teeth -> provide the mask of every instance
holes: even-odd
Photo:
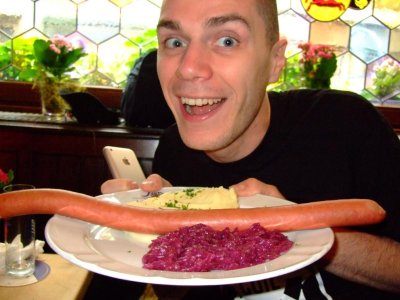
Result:
[[[182,97],[182,104],[186,105],[195,106],[199,106],[210,105],[218,103],[222,101],[222,99],[220,98],[209,99],[205,98],[188,98]]]

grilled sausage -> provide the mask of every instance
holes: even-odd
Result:
[[[19,191],[0,194],[0,217],[5,218],[19,215],[32,214],[56,214],[74,218],[100,225],[121,230],[146,233],[167,233],[182,227],[202,223],[210,226],[217,230],[221,230],[227,227],[232,228],[245,229],[256,223],[260,223],[265,229],[283,231],[362,225],[378,223],[384,219],[386,213],[375,201],[366,199],[350,199],[332,200],[272,207],[229,209],[203,210],[186,210],[152,209],[138,208],[126,205],[111,203],[86,195],[64,190],[50,189],[36,189],[34,190]]]

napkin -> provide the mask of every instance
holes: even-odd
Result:
[[[5,249],[6,247],[4,243],[0,243],[0,275],[5,273]],[[39,254],[44,252],[43,248],[45,244],[45,242],[41,240],[35,240],[35,250],[36,256]],[[21,243],[20,241],[20,237],[19,235],[12,241],[11,246],[12,247],[16,247],[14,248],[20,247]],[[28,248],[26,247],[21,250]]]

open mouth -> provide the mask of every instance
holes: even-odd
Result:
[[[186,112],[191,115],[203,115],[209,113],[214,110],[221,104],[222,104],[225,99],[223,98],[192,98],[182,97],[181,100]]]

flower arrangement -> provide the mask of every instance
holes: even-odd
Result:
[[[313,44],[309,42],[305,43],[301,43],[297,46],[302,50],[302,55],[299,61],[301,65],[306,87],[311,88],[330,88],[330,83],[331,78],[335,72],[337,67],[337,60],[334,46],[319,44]]]
[[[55,115],[59,114],[63,115],[67,106],[60,94],[60,90],[71,91],[78,91],[82,90],[78,80],[71,78],[69,73],[75,70],[74,64],[81,58],[86,55],[83,47],[74,47],[71,42],[67,40],[64,36],[57,34],[50,40],[36,39],[33,45],[33,57],[36,70],[35,85],[39,88],[41,96],[43,112]]]
[[[73,64],[86,54],[83,47],[74,47],[71,42],[67,40],[64,36],[57,34],[50,40],[36,39],[33,45],[34,53],[34,57],[39,69],[44,72],[47,77],[54,78],[59,81],[65,80],[69,81],[71,78],[67,73],[74,70]]]
[[[395,61],[391,58],[387,58],[379,65],[374,68],[375,75],[373,79],[373,93],[380,98],[389,97],[400,90],[400,64]]]
[[[10,169],[7,173],[0,169],[0,192],[2,191],[4,187],[12,182],[14,178],[14,174],[13,170]]]

